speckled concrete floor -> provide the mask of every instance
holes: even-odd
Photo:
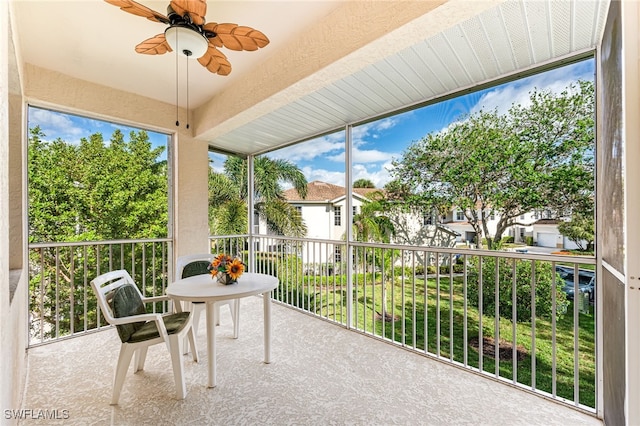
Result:
[[[185,356],[185,372],[188,394],[185,400],[176,400],[169,356],[165,346],[160,345],[150,348],[144,371],[127,376],[118,407],[109,405],[119,346],[116,330],[111,329],[30,349],[28,353],[28,375],[22,409],[58,411],[59,420],[22,420],[18,424],[129,425],[413,425],[601,425],[602,421],[567,407],[391,345],[278,305],[273,306],[272,364],[263,364],[262,311],[261,297],[242,299],[240,334],[239,340],[233,340],[231,322],[227,309],[222,310],[222,324],[218,330],[218,383],[216,388],[208,389],[204,317],[200,326],[199,350],[202,360],[197,365]]]

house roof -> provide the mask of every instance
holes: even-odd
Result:
[[[332,184],[320,181],[313,181],[307,184],[307,196],[303,199],[294,187],[285,191],[284,192],[284,196],[287,201],[291,202],[295,201],[314,202],[326,202],[344,197],[346,192],[346,188],[342,186]],[[381,190],[374,188],[353,188],[353,193],[360,196],[364,197],[373,192]]]
[[[535,225],[556,225],[560,223],[562,221],[555,219],[539,219],[532,224]]]

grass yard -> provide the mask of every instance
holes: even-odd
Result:
[[[357,329],[399,342],[406,346],[479,369],[493,375],[573,401],[589,407],[595,407],[595,316],[591,313],[577,313],[579,336],[574,335],[574,310],[572,302],[566,314],[556,322],[538,317],[534,322],[519,322],[515,324],[510,320],[495,317],[494,312],[483,312],[482,317],[477,306],[467,306],[466,315],[463,278],[455,277],[451,286],[450,276],[441,276],[438,284],[434,278],[428,278],[426,293],[424,279],[395,277],[393,283],[387,281],[385,293],[379,275],[376,280],[369,274],[356,274],[354,278],[354,325]],[[277,295],[278,299],[338,322],[345,323],[347,298],[344,277],[319,279],[307,276],[299,284],[292,286],[285,284]],[[496,336],[500,343],[498,362],[493,356]],[[480,328],[484,339],[482,357],[478,348]],[[577,339],[578,359],[574,360],[574,345]],[[515,360],[512,355],[514,340],[517,350]]]

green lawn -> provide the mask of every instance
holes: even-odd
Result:
[[[452,287],[448,276],[441,277],[439,286],[433,278],[428,278],[426,295],[424,279],[395,278],[394,283],[386,282],[385,321],[382,320],[383,306],[383,288],[379,276],[375,281],[371,274],[354,276],[354,326],[358,329],[394,340],[421,352],[425,352],[425,342],[429,353],[474,367],[509,380],[515,380],[519,383],[574,401],[574,357],[573,304],[571,303],[566,314],[555,322],[555,349],[552,343],[553,321],[536,317],[535,325],[531,322],[520,322],[515,324],[515,341],[524,354],[516,361],[500,359],[497,366],[494,358],[486,355],[481,356],[471,344],[466,345],[466,361],[464,329],[466,322],[467,342],[477,337],[481,325],[478,307],[468,306],[466,320],[464,314],[464,288],[462,278],[454,278]],[[306,278],[295,286],[284,285],[277,297],[284,301],[341,323],[346,323],[346,288],[343,277],[322,280]],[[579,326],[578,347],[578,403],[595,408],[595,316],[591,313],[578,315]],[[511,344],[514,340],[514,329],[512,321],[501,318],[496,322],[492,312],[484,312],[482,316],[483,338],[493,338],[498,327],[500,340]],[[553,354],[555,350],[555,390],[553,376]],[[532,340],[532,333],[535,333],[535,358]],[[535,359],[535,377],[532,373],[532,364]],[[425,304],[428,312],[425,318]]]

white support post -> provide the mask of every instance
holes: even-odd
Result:
[[[348,329],[352,328],[353,287],[353,271],[354,273],[352,238],[353,204],[352,193],[353,195],[352,174],[352,126],[348,124],[345,128],[345,181],[346,192],[345,196],[346,220],[346,268],[347,287],[346,326]]]

